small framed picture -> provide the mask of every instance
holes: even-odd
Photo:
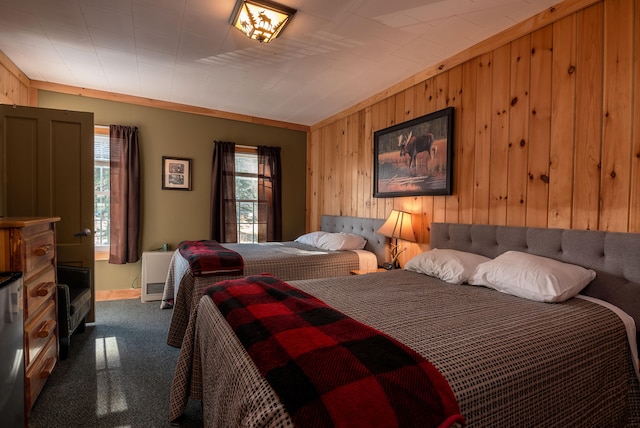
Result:
[[[163,156],[162,159],[162,189],[173,190],[191,190],[191,159]]]

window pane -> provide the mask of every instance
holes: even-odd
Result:
[[[110,229],[109,218],[110,220],[110,199],[108,194],[97,194],[95,198],[95,246],[108,246],[110,241],[109,233]]]
[[[258,189],[257,188],[257,177],[252,177],[236,176],[236,200],[257,200]]]
[[[240,153],[236,152],[236,202],[237,222],[238,226],[237,235],[238,242],[243,243],[247,243],[258,242],[258,213],[257,209],[258,189],[257,170],[258,172],[257,154],[251,153]]]
[[[94,136],[94,161],[104,161],[109,162],[110,158],[109,143],[109,135],[100,133],[100,134],[95,133]]]
[[[97,129],[94,135],[94,230],[95,228],[94,241],[96,250],[102,250],[110,245],[110,194],[109,141],[108,130],[106,131],[100,127],[96,127]]]
[[[244,173],[253,174],[257,175],[258,171],[257,158],[257,154],[249,153],[240,153],[236,152],[235,157],[235,161],[236,173]]]
[[[110,186],[109,167],[96,164],[94,168],[94,188],[96,192],[109,192]]]
[[[237,211],[238,223],[253,223],[257,220],[256,215],[254,212],[254,202],[237,202]]]
[[[253,224],[239,224],[239,232],[238,243],[250,243],[257,242],[257,225]]]

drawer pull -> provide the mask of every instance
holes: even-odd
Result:
[[[41,379],[45,379],[49,377],[52,373],[56,363],[56,359],[55,357],[51,357],[46,360],[46,361],[40,373],[40,377]]]
[[[52,290],[55,286],[55,283],[51,282],[47,282],[42,284],[35,289],[33,293],[33,297],[39,297],[37,296],[43,297],[48,295]]]
[[[56,325],[56,321],[54,320],[49,320],[44,323],[43,324],[38,332],[38,337],[43,338],[45,338],[49,336],[55,329]]]
[[[36,256],[44,256],[50,253],[53,249],[53,245],[51,244],[46,244],[41,246],[34,249],[34,252]]]

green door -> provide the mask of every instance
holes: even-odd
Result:
[[[5,217],[28,216],[52,216],[62,218],[56,225],[57,259],[59,264],[91,268],[93,288],[94,274],[93,201],[94,197],[93,180],[93,139],[94,132],[93,113],[4,105],[0,105],[0,215]],[[95,318],[93,305],[87,321],[93,322]]]

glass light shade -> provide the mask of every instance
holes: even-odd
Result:
[[[260,0],[238,0],[231,18],[231,23],[248,37],[252,39],[267,43],[277,37],[291,19],[296,10],[278,4],[270,1]]]

